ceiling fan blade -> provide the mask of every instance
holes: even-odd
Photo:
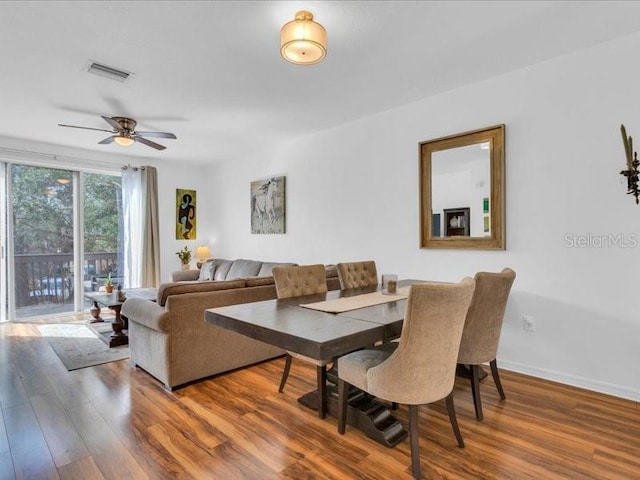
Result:
[[[144,138],[145,137],[137,136],[137,135],[132,137],[134,140],[138,142],[159,150],[163,150],[167,148],[164,146]]]
[[[109,144],[114,142],[115,137],[114,136],[110,136],[106,138],[99,142],[97,143],[100,144]]]
[[[108,123],[118,132],[122,131],[123,129],[117,121],[116,121],[112,118],[104,116],[101,116],[101,119],[102,118]]]
[[[152,132],[136,131],[135,133],[140,136],[147,137],[165,138],[170,139],[177,139],[177,138],[173,133],[163,132]]]
[[[73,125],[61,124],[57,124],[62,127],[66,127],[82,129],[90,130],[101,131],[110,133],[114,133],[114,132],[110,130],[102,129],[87,127]]]

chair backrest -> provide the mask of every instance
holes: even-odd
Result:
[[[412,285],[409,293],[403,327],[398,347],[390,357],[378,366],[369,369],[367,373],[367,392],[387,400],[405,404],[418,405],[433,402],[445,397],[453,390],[459,346],[467,310],[473,294],[475,282],[472,278],[466,278],[457,284],[428,283]]]
[[[378,278],[375,261],[360,261],[362,262],[339,263],[337,264],[337,268],[341,289],[348,289],[369,286],[378,284]]]
[[[277,298],[281,299],[327,292],[327,285],[324,265],[319,264],[317,265],[309,265],[286,267],[274,267],[272,271],[275,283]]]
[[[516,276],[515,272],[509,268],[504,268],[501,273],[479,272],[475,275],[476,286],[472,300],[468,310],[459,353],[458,362],[465,364],[479,364],[494,360],[496,356],[507,302],[511,288]]]

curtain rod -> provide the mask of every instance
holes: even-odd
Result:
[[[26,161],[34,163],[42,163],[49,162],[49,165],[60,167],[65,167],[64,162],[73,163],[77,166],[86,166],[95,168],[105,170],[105,167],[111,167],[107,170],[113,171],[117,170],[118,164],[97,160],[92,160],[84,158],[68,156],[64,155],[50,154],[34,151],[25,150],[0,147],[0,154],[6,161]]]

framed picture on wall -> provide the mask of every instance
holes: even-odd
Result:
[[[250,189],[251,221],[251,233],[256,234],[285,234],[285,202],[286,198],[285,185],[285,176],[280,176],[251,182]]]
[[[196,214],[196,190],[180,189],[176,189],[176,239],[185,240],[192,240],[196,239],[196,229],[197,225]]]

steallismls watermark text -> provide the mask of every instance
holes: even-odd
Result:
[[[594,234],[590,233],[582,234],[577,234],[567,233],[564,237],[564,246],[568,248],[636,248],[638,245],[638,235],[634,233],[630,233],[624,234],[620,233],[614,234]]]

